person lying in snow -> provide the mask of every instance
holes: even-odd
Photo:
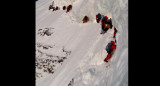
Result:
[[[112,57],[110,56],[114,53],[113,52],[116,48],[115,42],[114,41],[110,41],[112,42],[108,43],[107,47],[106,45],[106,50],[108,54],[106,58],[104,60],[105,62],[109,62],[107,61]]]
[[[70,11],[72,9],[72,5],[68,5],[70,6],[67,6],[67,10],[66,13]]]
[[[99,22],[100,21],[102,17],[100,13],[99,12],[96,16],[96,20],[98,24]]]
[[[85,23],[89,21],[89,18],[86,16],[84,16],[83,21],[83,23]]]

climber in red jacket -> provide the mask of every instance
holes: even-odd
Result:
[[[114,41],[110,41],[112,42],[108,43],[107,47],[106,45],[106,50],[108,54],[106,58],[104,60],[105,62],[109,62],[108,61],[111,57],[112,53],[113,55],[113,50],[117,49],[116,48],[115,42]]]
[[[117,31],[117,30],[114,26],[114,34],[113,38],[115,38]]]
[[[67,6],[67,10],[66,13],[70,11],[72,9],[72,5],[68,5],[70,6]]]
[[[88,16],[84,16],[83,21],[82,19],[83,23],[85,23],[89,21],[89,17]]]

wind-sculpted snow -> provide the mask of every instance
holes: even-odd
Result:
[[[36,3],[36,56],[38,59],[42,58],[47,60],[48,59],[47,55],[54,57],[48,60],[53,60],[54,61],[58,59],[56,56],[59,56],[59,62],[61,64],[55,65],[54,73],[47,74],[46,72],[39,71],[42,69],[37,69],[37,77],[43,76],[40,80],[39,77],[36,81],[36,86],[128,86],[128,0],[54,0],[54,6],[60,7],[60,10],[54,11],[48,10],[49,5],[51,5],[53,0],[38,0]],[[95,19],[97,13],[101,13],[101,14],[112,18],[112,24],[116,27],[118,31],[116,36],[117,44],[117,48],[114,54],[111,58],[108,63],[103,62],[105,57],[106,57],[107,53],[105,50],[106,45],[113,39],[113,35],[114,31],[113,28],[108,30],[104,35],[100,34],[101,30],[100,22],[98,25]],[[72,10],[66,14],[66,11],[62,10],[62,7],[72,4]],[[86,15],[91,19],[88,23],[83,24],[81,19]],[[47,62],[48,68],[52,68],[53,64]],[[49,28],[50,27],[55,28],[46,30],[45,28]],[[62,62],[61,58],[66,57]],[[43,63],[40,59],[40,64]],[[49,72],[51,70],[46,70]]]

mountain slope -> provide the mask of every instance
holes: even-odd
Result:
[[[55,69],[53,74],[49,74],[45,73],[38,69],[37,68],[37,72],[44,74],[42,78],[36,80],[36,86],[67,86],[72,79],[74,79],[73,86],[123,86],[127,86],[128,84],[128,26],[128,1],[122,0],[94,0],[90,1],[86,0],[54,0],[54,6],[58,6],[62,8],[63,5],[67,5],[72,4],[74,8],[68,13],[62,10],[55,11],[53,12],[48,10],[48,6],[53,2],[50,0],[40,0],[36,2],[36,33],[38,33],[42,28],[41,32],[45,28],[54,28],[48,31],[53,34],[46,36],[48,35],[41,36],[38,34],[36,34],[36,43],[40,43],[42,45],[49,45],[53,47],[49,49],[44,49],[36,46],[36,51],[40,51],[48,55],[48,54],[53,56],[53,59],[55,59],[54,55],[55,56],[63,57],[67,57],[62,64],[56,64],[57,66]],[[117,49],[115,53],[111,59],[109,64],[103,61],[108,52],[105,51],[105,47],[113,38],[113,29],[110,29],[103,35],[100,34],[101,26],[95,22],[95,15],[99,12],[112,18],[113,24],[118,30],[117,37],[116,35],[117,43]],[[84,15],[90,16],[91,21],[88,23],[82,25],[82,19]],[[41,54],[36,53],[36,59],[45,58],[45,56],[41,56]],[[68,51],[72,51],[70,55],[64,53],[63,48]],[[110,64],[111,65],[106,68],[105,66]]]

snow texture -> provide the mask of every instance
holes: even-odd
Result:
[[[54,0],[54,6],[60,7],[60,10],[52,12],[52,10],[48,10],[50,4],[52,4],[53,0],[39,0],[35,2],[36,4],[36,62],[36,86],[128,86],[128,0]],[[104,34],[100,34],[101,30],[101,26],[100,23],[96,23],[96,19],[95,18],[97,13],[100,13],[112,19],[112,24],[116,27],[118,31],[116,36],[117,44],[117,48],[114,54],[111,58],[108,63],[103,62],[105,57],[106,57],[107,53],[105,50],[106,45],[113,39],[114,28],[110,29]],[[66,11],[62,10],[62,7],[72,4],[72,10],[66,14]],[[90,21],[86,23],[82,23],[82,19],[86,14],[90,19]]]

